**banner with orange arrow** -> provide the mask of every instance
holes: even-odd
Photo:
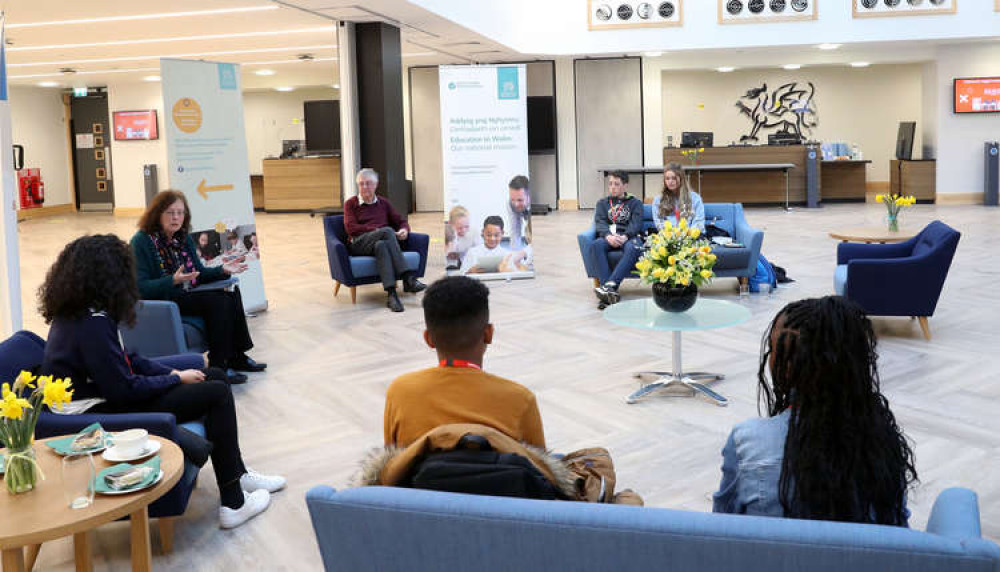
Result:
[[[202,179],[197,188],[197,191],[203,199],[208,199],[208,193],[213,192],[231,190],[234,188],[232,184],[224,185],[218,185],[212,186],[206,185],[206,179]]]

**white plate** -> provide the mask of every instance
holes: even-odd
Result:
[[[164,473],[161,469],[157,476],[152,482],[145,486],[117,491],[113,491],[103,492],[98,491],[98,494],[113,496],[116,495],[130,494],[131,493],[141,491],[151,487],[155,485],[162,480]]]
[[[130,456],[125,456],[121,455],[116,451],[116,447],[112,447],[104,450],[101,456],[106,460],[113,463],[129,462],[145,458],[154,454],[160,450],[161,446],[160,442],[155,440],[151,440],[147,442],[146,449],[138,455]]]

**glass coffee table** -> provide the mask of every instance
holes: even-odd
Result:
[[[740,324],[747,321],[751,316],[750,310],[743,306],[730,302],[699,297],[694,306],[685,312],[675,313],[661,310],[651,298],[625,301],[608,307],[603,313],[605,319],[615,324],[630,327],[673,332],[672,355],[672,372],[637,372],[634,377],[644,383],[649,382],[627,397],[627,403],[634,403],[643,398],[658,393],[673,393],[677,389],[681,389],[685,395],[702,395],[721,407],[729,404],[726,398],[704,385],[704,382],[724,379],[725,375],[703,372],[684,372],[682,368],[681,344],[683,331],[698,331],[721,328]]]

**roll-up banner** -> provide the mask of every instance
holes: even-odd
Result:
[[[192,233],[202,263],[209,268],[233,262],[244,263],[249,267],[238,277],[245,309],[249,312],[264,310],[267,306],[260,262],[260,250],[255,225],[245,133],[239,69],[237,64],[170,59],[161,59],[161,72],[168,155],[168,169],[171,188],[184,192],[192,210]]]
[[[449,274],[463,274],[484,279],[530,278],[534,276],[531,224],[531,195],[528,162],[526,111],[526,66],[519,65],[443,66],[439,67],[445,218],[446,267]]]
[[[2,186],[2,204],[0,208],[0,269],[0,334],[4,339],[22,328],[22,316],[16,208],[17,197],[16,180],[13,161],[12,123],[8,98],[5,49],[4,16],[0,12],[0,186]]]

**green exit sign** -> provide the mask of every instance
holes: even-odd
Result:
[[[88,94],[88,87],[73,87],[73,93],[74,97],[86,97]]]

